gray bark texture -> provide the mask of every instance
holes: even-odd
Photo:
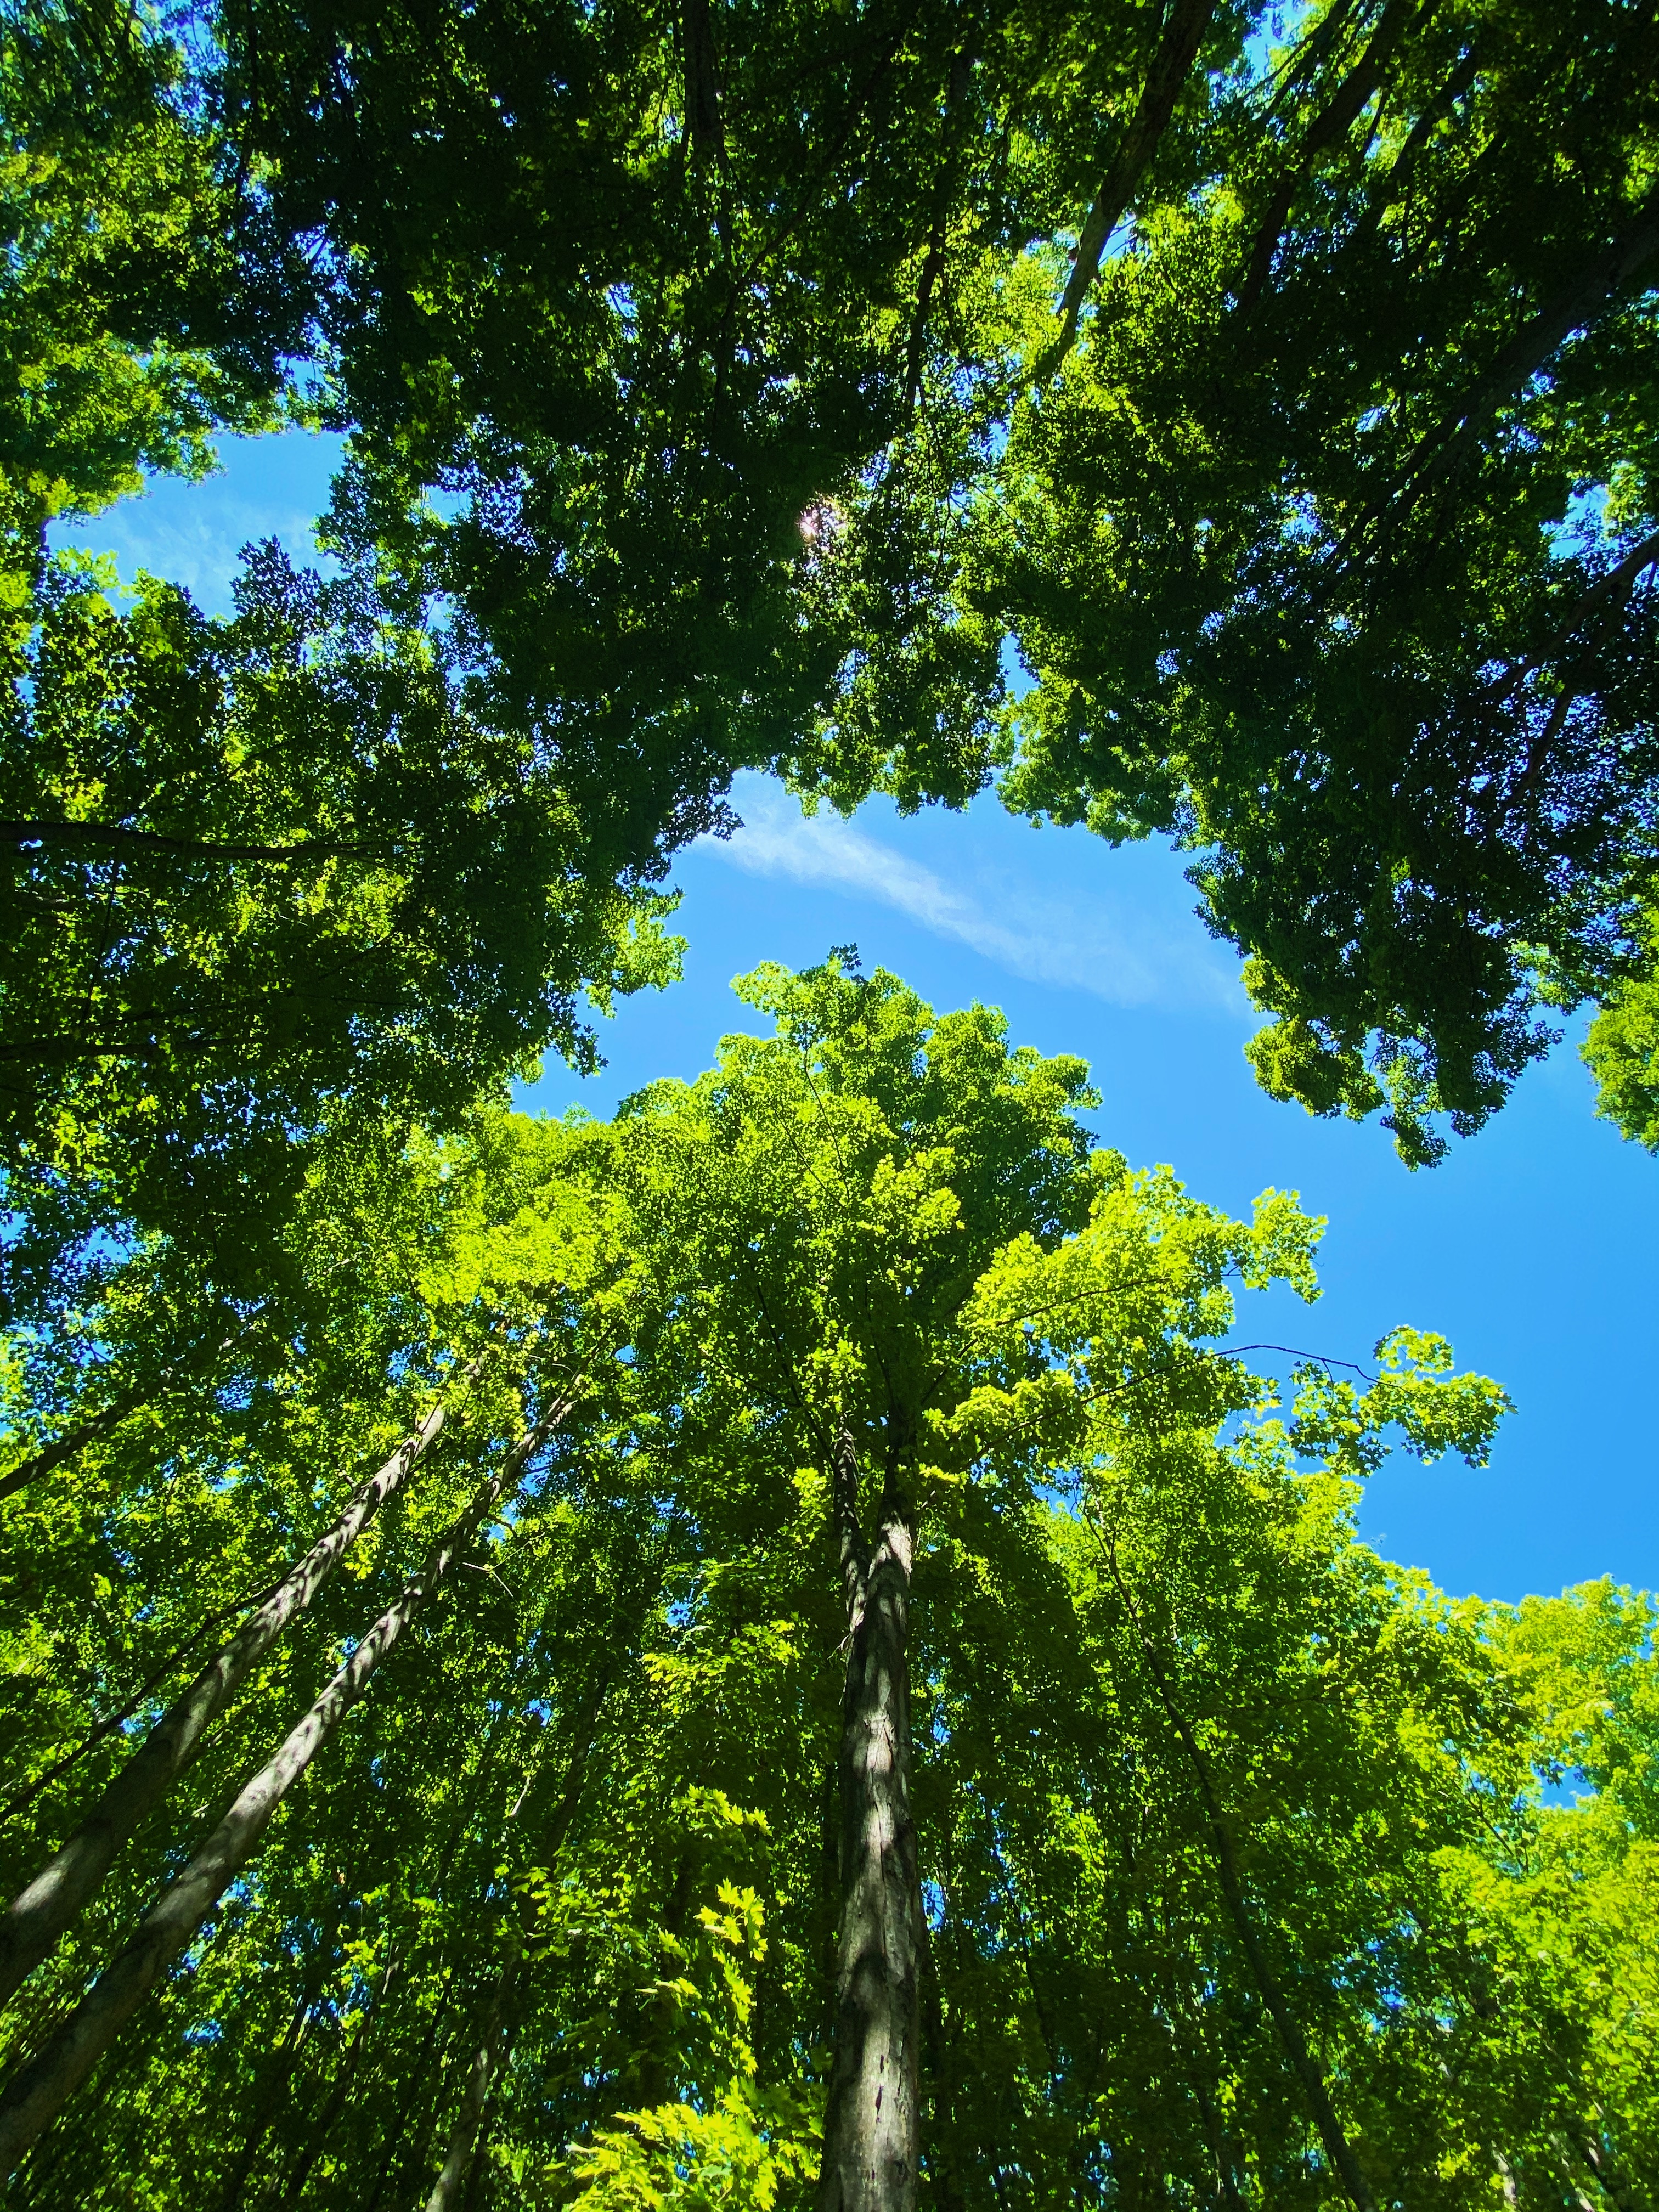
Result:
[[[97,1891],[123,1847],[194,1759],[208,1728],[226,1708],[244,1680],[296,1615],[307,1608],[343,1556],[384,1500],[399,1487],[435,1443],[444,1426],[445,1408],[440,1404],[375,1474],[355,1491],[342,1514],[204,1668],[108,1784],[73,1834],[10,1905],[0,1926],[0,2004],[5,2003],[55,1946]]]
[[[850,1632],[839,1764],[841,1921],[837,1949],[833,2054],[817,2201],[818,2212],[912,2212],[916,2202],[919,2151],[919,1973],[922,1921],[916,1841],[910,1808],[911,1736],[907,1647],[912,1538],[909,1516],[890,1477],[884,1493],[873,1547],[864,1542],[858,1512],[859,1467],[852,1437],[843,1430],[836,1442],[832,1473]]]
[[[503,1496],[516,1488],[527,1460],[569,1410],[567,1400],[515,1447],[455,1522],[430,1547],[418,1571],[372,1627],[269,1761],[252,1776],[229,1809],[144,1917],[77,2008],[37,2056],[15,2075],[0,2096],[0,2178],[7,2176],[81,2083],[121,2028],[185,1948],[257,1847],[283,1800],[368,1687],[378,1667]]]

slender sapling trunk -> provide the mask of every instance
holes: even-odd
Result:
[[[1144,1631],[1117,1566],[1115,1546],[1106,1547],[1112,1576],[1146,1658],[1160,1698],[1191,1766],[1212,1837],[1219,1886],[1251,1972],[1291,2066],[1300,2081],[1322,2145],[1357,2212],[1376,2212],[1370,2189],[1332,2103],[1323,2073],[1307,2044],[1279,1980],[1261,1942],[1245,1893],[1232,1838],[1197,1739],[1170,1690],[1163,1665]]]
[[[459,2107],[452,2128],[441,2167],[426,2203],[426,2212],[453,2212],[461,2204],[483,2118],[499,2067],[506,2057],[512,2035],[514,2000],[524,1962],[517,1957],[503,1965],[497,1976],[487,2006],[483,2029],[466,2076]]]
[[[467,2201],[499,2075],[511,2051],[531,1965],[526,1949],[519,1948],[502,1962],[485,2002],[483,2028],[470,2062],[438,2177],[427,2201],[426,2212],[450,2212]],[[552,1865],[574,1820],[600,1717],[622,1658],[622,1640],[613,1633],[610,1650],[583,1704],[557,1802],[542,1832],[537,1847],[546,1864]],[[652,1575],[641,1613],[641,1623],[661,1583],[660,1563]],[[507,1816],[515,1821],[532,1792],[533,1776]],[[532,1922],[520,1932],[526,1946],[534,1928]],[[633,1650],[636,1634],[629,1634],[626,1649]]]
[[[283,1801],[370,1685],[374,1672],[501,1498],[517,1486],[529,1457],[569,1410],[566,1400],[516,1446],[459,1517],[434,1543],[397,1600],[377,1620],[270,1760],[252,1777],[222,1819],[153,1906],[69,2019],[33,2060],[17,2072],[0,2096],[0,2176],[7,2174],[84,2079],[101,2054],[191,1941],[255,1850]]]
[[[212,1658],[111,1780],[73,1834],[12,1902],[0,1924],[0,2005],[7,2002],[70,1928],[101,1885],[123,1847],[196,1758],[206,1731],[294,1619],[309,1607],[343,1554],[386,1498],[394,1492],[434,1445],[445,1425],[445,1408],[441,1403],[375,1474],[354,1492],[342,1514]]]

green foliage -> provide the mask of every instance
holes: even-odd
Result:
[[[1652,909],[1644,912],[1640,931],[1641,957],[1610,994],[1592,1024],[1582,1050],[1598,1084],[1600,1111],[1616,1124],[1625,1136],[1659,1152],[1659,975],[1654,966],[1656,933]]]
[[[1536,1016],[1542,963],[1568,1001],[1618,994],[1650,875],[1656,559],[1651,363],[1656,252],[1653,24],[1616,6],[1498,7],[1475,3],[1414,17],[1405,8],[1316,7],[1255,77],[1238,76],[1213,111],[1199,191],[1140,204],[1127,248],[1103,268],[1084,341],[1053,380],[1021,397],[964,574],[976,616],[1007,623],[1036,683],[1011,714],[1005,796],[1016,809],[1090,823],[1111,840],[1167,832],[1200,854],[1191,874],[1210,926],[1250,955],[1245,980],[1273,1023],[1250,1049],[1264,1086],[1320,1114],[1386,1112],[1404,1158],[1415,1165],[1444,1149],[1428,1117],[1474,1128],[1550,1036]]]
[[[740,2206],[771,2212],[780,2199],[799,2201],[815,2175],[816,2148],[809,2118],[781,2100],[761,2107],[740,2093],[727,2092],[712,2113],[680,2103],[628,2117],[625,2127],[603,2130],[572,2161],[573,2202],[586,2206],[617,2208],[617,2212],[658,2212],[658,2208],[684,2208],[684,2212],[720,2212],[721,2208]]]
[[[598,882],[570,805],[532,742],[489,726],[441,638],[398,626],[361,586],[295,571],[273,544],[249,558],[228,620],[205,619],[178,588],[142,577],[124,611],[111,605],[96,572],[62,567],[49,575],[3,708],[15,854],[3,896],[0,989],[9,1040],[0,1081],[0,1142],[11,1170],[11,1200],[33,1231],[9,1257],[18,1297],[88,1230],[133,1222],[196,1241],[237,1287],[258,1285],[319,1121],[356,1118],[367,1132],[389,1115],[452,1128],[550,1044],[580,1063],[594,1056],[580,1008],[672,976],[679,948],[660,927],[673,902],[635,878]]]
[[[88,515],[141,487],[143,470],[203,474],[212,465],[212,432],[264,430],[281,419],[284,357],[304,350],[309,291],[298,246],[271,225],[189,72],[185,52],[149,12],[103,0],[68,8],[48,4],[7,9],[0,32],[0,234],[7,266],[0,301],[0,617],[9,635],[38,573],[42,526],[56,515]]]
[[[7,678],[6,1175],[25,1233],[14,1298],[47,1312],[93,1237],[159,1225],[223,1249],[230,1217],[254,1218],[248,1267],[269,1265],[301,1146],[339,1103],[444,1127],[546,1048],[586,1053],[580,1003],[669,973],[653,885],[688,839],[725,824],[733,770],[772,767],[808,799],[964,802],[998,769],[1011,806],[1189,846],[1206,920],[1240,947],[1267,1026],[1249,1049],[1265,1087],[1317,1113],[1383,1114],[1413,1165],[1479,1124],[1549,1036],[1540,1008],[1593,1000],[1606,1111],[1646,1140],[1654,546],[1650,371],[1655,258],[1651,24],[1605,0],[1559,8],[1321,6],[1275,48],[1260,8],[1063,11],[1036,0],[908,13],[883,1],[681,11],[225,9],[209,18],[29,0],[0,32],[7,402],[0,415]],[[254,558],[233,622],[208,624],[161,583],[113,611],[103,574],[42,567],[45,523],[94,513],[155,470],[204,471],[216,431],[265,428],[297,412],[349,438],[325,534],[347,575],[326,586]],[[1009,698],[1011,643],[1035,682]]]
[[[1304,1363],[1287,1396],[1228,1352],[1241,1294],[1278,1279],[1311,1297],[1319,1228],[1283,1193],[1237,1222],[1089,1143],[1083,1065],[1013,1047],[988,1009],[937,1016],[894,978],[830,963],[745,979],[775,1034],[727,1037],[708,1075],[646,1091],[610,1123],[480,1117],[465,1140],[365,1149],[347,1133],[317,1152],[291,1226],[281,1292],[205,1317],[189,1257],[155,1238],[109,1277],[71,1343],[14,1331],[5,1376],[19,1455],[147,1379],[153,1389],[5,1505],[5,1875],[23,1880],[149,1717],[437,1392],[452,1397],[450,1437],[269,1658],[75,1932],[4,2015],[14,2053],[33,2049],[187,1841],[307,1701],[540,1392],[582,1375],[588,1396],[284,1811],[211,1927],[11,2182],[21,2206],[418,2203],[435,2174],[479,2050],[498,2050],[471,2185],[478,2206],[805,2207],[815,2183],[837,1902],[832,1802],[845,1617],[830,1510],[826,1428],[850,1422],[866,1462],[911,1455],[917,1525],[910,1653],[923,1903],[923,2203],[1332,2206],[1342,2201],[1243,1936],[1253,1929],[1379,2201],[1453,2211],[1620,2187],[1637,2203],[1659,2175],[1652,2093],[1658,1711],[1651,1601],[1604,1583],[1511,1608],[1450,1599],[1357,1540],[1353,1502],[1388,1444],[1481,1460],[1505,1401],[1429,1334],[1395,1331],[1362,1382]],[[181,1314],[210,1334],[210,1359],[179,1361]],[[1218,1830],[1239,1871],[1237,1910],[1218,1875]]]

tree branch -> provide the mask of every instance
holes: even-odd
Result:
[[[1104,249],[1146,170],[1187,81],[1195,56],[1214,15],[1217,0],[1175,0],[1133,118],[1105,177],[1080,234],[1076,260],[1060,307],[1060,332],[1037,367],[1038,381],[1051,376],[1074,344],[1080,311],[1097,273]]]
[[[120,851],[130,848],[185,857],[223,860],[288,860],[355,854],[387,848],[319,841],[283,845],[221,843],[173,837],[118,825],[66,819],[0,821],[0,843],[22,850],[34,845],[88,845]]]
[[[1361,519],[1351,542],[1395,508],[1407,507],[1431,484],[1450,475],[1478,438],[1489,414],[1545,366],[1566,339],[1659,252],[1659,187],[1656,187],[1613,243],[1582,264],[1575,276],[1548,304],[1539,309],[1498,352],[1456,409],[1422,438],[1384,495]]]
[[[1395,48],[1418,18],[1431,10],[1437,0],[1389,0],[1376,32],[1358,64],[1310,127],[1296,160],[1279,172],[1259,227],[1238,297],[1241,309],[1252,307],[1265,287],[1294,195],[1319,154],[1344,137],[1379,83]]]

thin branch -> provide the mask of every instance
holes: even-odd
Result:
[[[1286,165],[1277,178],[1255,236],[1239,295],[1240,307],[1246,310],[1253,306],[1265,287],[1295,193],[1320,154],[1342,139],[1382,78],[1385,69],[1408,28],[1433,8],[1437,0],[1389,0],[1376,30],[1361,58],[1310,127],[1294,161]]]
[[[219,1622],[244,1609],[252,1609],[264,1601],[280,1584],[281,1577],[240,1597],[207,1614],[194,1632],[170,1652],[121,1707],[97,1723],[80,1743],[0,1806],[0,1823],[5,1822],[40,1796],[50,1784],[136,1713],[151,1692]]]
[[[1422,437],[1383,496],[1362,517],[1351,541],[1393,510],[1407,508],[1429,486],[1449,475],[1476,441],[1492,412],[1545,366],[1574,331],[1583,325],[1659,252],[1659,187],[1655,187],[1610,246],[1583,263],[1557,297],[1535,312],[1493,359],[1453,411]]]
[[[1060,308],[1060,332],[1037,367],[1039,382],[1053,375],[1075,342],[1080,311],[1097,274],[1107,242],[1128,207],[1168,125],[1215,12],[1217,0],[1175,0],[1131,124],[1102,184],[1080,234],[1076,259]]]
[[[338,857],[391,849],[386,843],[366,845],[315,840],[285,845],[222,843],[178,838],[118,825],[70,819],[0,820],[0,844],[24,850],[34,846],[88,845],[123,852],[133,848],[186,858],[226,861],[266,860],[279,863],[309,858]]]

